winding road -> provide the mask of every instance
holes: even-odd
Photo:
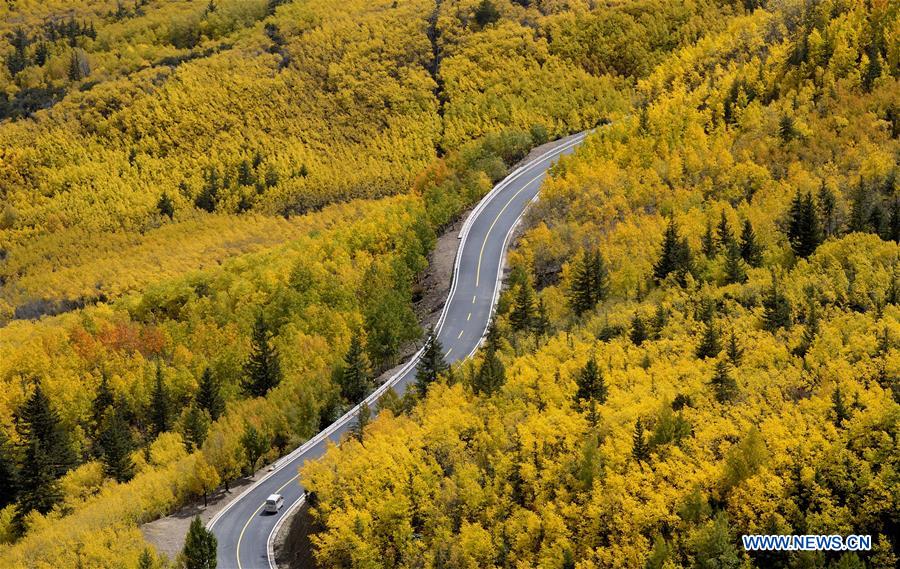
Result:
[[[534,200],[549,169],[560,156],[572,153],[588,133],[580,133],[554,142],[541,154],[524,163],[491,190],[468,217],[460,233],[461,242],[457,253],[451,290],[436,329],[438,337],[444,348],[446,360],[451,363],[472,356],[484,337],[501,288],[502,268],[509,240],[529,203]],[[209,521],[208,526],[218,538],[218,569],[275,569],[272,544],[281,524],[290,512],[303,503],[304,491],[298,480],[298,471],[307,461],[319,458],[327,450],[329,443],[339,443],[356,421],[357,406],[309,441],[275,463],[268,473],[231,502]],[[366,403],[373,408],[382,394],[392,387],[400,394],[415,381],[415,370],[421,351],[367,398]],[[263,505],[267,496],[274,493],[284,495],[285,506],[278,514],[270,515],[263,512]]]

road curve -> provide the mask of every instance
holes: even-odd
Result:
[[[461,243],[457,253],[451,290],[437,326],[437,335],[444,348],[446,360],[451,363],[469,356],[478,348],[484,336],[500,291],[503,260],[513,230],[530,202],[536,198],[541,184],[552,164],[562,155],[572,153],[588,133],[581,133],[554,142],[546,151],[522,165],[491,190],[468,217],[460,233]],[[332,442],[339,443],[355,422],[358,406],[293,452],[276,462],[267,474],[227,505],[207,524],[218,539],[218,569],[275,569],[271,545],[278,527],[289,511],[301,504],[305,493],[298,480],[298,471],[307,461],[319,458]],[[413,382],[420,351],[398,372],[365,400],[373,410],[378,398],[391,386],[401,395]],[[267,515],[261,510],[266,497],[274,492],[284,496],[285,506],[277,515]]]

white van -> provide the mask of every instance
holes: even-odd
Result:
[[[264,507],[264,512],[275,514],[282,508],[284,503],[284,497],[278,494],[271,494],[266,500]]]

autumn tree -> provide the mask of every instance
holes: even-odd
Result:
[[[185,569],[216,569],[217,563],[216,553],[217,549],[217,540],[214,534],[205,528],[199,516],[196,516],[191,522],[184,546],[179,557]]]
[[[196,401],[199,406],[209,414],[211,420],[215,421],[221,416],[225,409],[225,402],[221,392],[220,382],[213,377],[211,369],[207,366],[204,370],[201,376],[196,396]]]
[[[272,333],[262,314],[258,313],[256,317],[251,335],[251,350],[248,358],[244,365],[244,376],[242,380],[242,388],[247,395],[253,397],[263,397],[282,381],[282,373],[279,353],[273,342]]]
[[[426,346],[416,370],[416,389],[419,396],[424,397],[427,393],[428,386],[437,381],[440,375],[446,371],[448,367],[444,359],[443,352],[443,347],[438,338],[433,327],[430,330]]]
[[[340,388],[342,399],[354,404],[364,399],[371,388],[372,380],[372,375],[368,358],[363,348],[361,333],[357,331],[351,339],[351,343],[342,363],[335,371],[337,382]]]

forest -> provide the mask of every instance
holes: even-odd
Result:
[[[317,501],[317,554],[324,566],[344,567],[639,566],[769,564],[736,551],[734,528],[869,530],[878,540],[873,556],[791,560],[794,566],[892,566],[897,550],[897,402],[896,242],[900,234],[897,188],[900,34],[896,3],[719,1],[445,0],[441,1],[187,0],[19,0],[0,5],[0,393],[0,565],[7,567],[163,567],[170,563],[150,550],[137,525],[206,498],[311,437],[374,387],[374,379],[423,338],[414,309],[435,237],[491,188],[531,148],[559,136],[599,127],[578,154],[555,168],[510,259],[511,278],[484,353],[413,395],[391,399],[372,424],[303,475]]]
[[[321,567],[644,567],[800,567],[888,569],[897,566],[900,549],[900,446],[900,166],[900,7],[896,2],[771,2],[728,20],[727,26],[662,56],[636,84],[633,113],[597,130],[574,156],[563,161],[548,180],[511,257],[509,284],[481,353],[423,386],[416,405],[389,404],[356,436],[301,472],[313,506],[315,556]],[[874,542],[870,552],[744,552],[739,535],[746,534],[869,534]],[[595,33],[586,25],[565,37]]]

